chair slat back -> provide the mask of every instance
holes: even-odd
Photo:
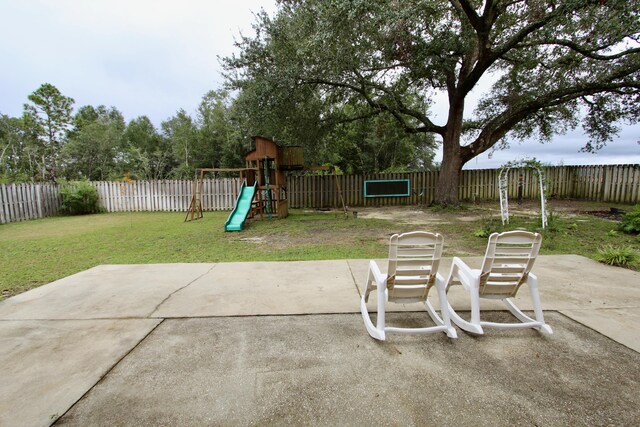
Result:
[[[434,285],[443,248],[443,237],[438,233],[417,231],[401,234],[395,234],[390,238],[387,286],[389,290],[389,301],[414,298],[418,300],[427,296],[430,287]]]
[[[527,279],[537,257],[541,244],[542,238],[541,234],[522,231],[511,231],[513,232],[495,233],[490,236],[481,271],[480,286],[480,296],[509,297],[515,296],[519,288]]]

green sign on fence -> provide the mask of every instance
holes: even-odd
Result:
[[[410,195],[410,179],[396,179],[394,180],[368,180],[364,181],[364,193],[366,198],[383,197],[404,197]]]

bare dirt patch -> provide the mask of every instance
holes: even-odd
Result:
[[[498,201],[492,201],[466,205],[458,210],[449,209],[439,210],[419,206],[351,207],[346,215],[342,210],[304,210],[305,217],[296,219],[310,227],[301,228],[281,227],[262,229],[249,227],[250,233],[256,233],[249,239],[262,247],[269,246],[269,250],[279,250],[297,246],[317,245],[330,242],[353,247],[359,247],[376,243],[386,245],[390,236],[395,233],[419,230],[439,232],[447,236],[445,244],[445,252],[449,254],[464,255],[477,255],[482,253],[486,244],[486,239],[474,238],[474,232],[480,229],[489,221],[500,222],[500,205]],[[546,208],[565,218],[583,216],[575,222],[587,222],[586,215],[612,220],[620,220],[619,216],[611,215],[609,204],[566,200],[550,200]],[[524,217],[533,223],[540,220],[540,201],[528,200],[518,203],[514,200],[510,202],[509,210],[512,217]],[[373,226],[358,222],[371,219],[383,221]],[[616,207],[629,210],[628,206]]]
[[[465,205],[458,211],[451,210],[439,211],[417,206],[400,206],[368,207],[352,208],[358,212],[358,217],[382,219],[404,224],[425,225],[441,223],[450,224],[458,221],[469,222],[495,217],[500,217],[500,204],[498,200],[494,202],[481,202],[469,205]],[[628,206],[598,202],[590,202],[570,200],[554,200],[547,201],[547,210],[552,211],[564,216],[590,215],[605,219],[620,220]],[[509,200],[509,211],[511,215],[534,217],[540,217],[541,208],[539,200],[525,200],[519,203],[515,200]]]
[[[421,209],[415,206],[398,206],[394,207],[365,207],[356,209],[358,218],[372,218],[386,220],[398,223],[419,225],[448,222],[450,221],[438,214],[425,209]]]

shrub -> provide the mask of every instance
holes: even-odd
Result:
[[[504,227],[501,222],[501,221],[494,218],[488,218],[484,217],[482,221],[482,228],[476,230],[472,233],[475,237],[484,238],[488,238],[492,234],[496,232],[500,232],[504,231]]]
[[[561,217],[557,212],[553,211],[549,211],[546,218],[547,219],[547,223],[546,230],[547,231],[551,233],[555,233],[561,231],[562,227],[561,222]]]
[[[96,188],[86,181],[79,181],[70,183],[64,182],[61,188],[60,193],[62,197],[61,212],[62,214],[73,215],[79,215],[95,213],[99,212],[98,200],[99,196]]]
[[[619,226],[621,230],[627,233],[640,233],[640,204],[634,206],[633,210],[624,215]]]
[[[625,267],[627,267],[637,259],[638,255],[630,246],[623,246],[617,247],[612,245],[608,245],[599,249],[595,259],[601,262],[610,265]]]
[[[483,238],[487,238],[490,236],[491,232],[485,228],[481,229],[477,229],[479,230],[474,231],[473,235],[476,237]]]

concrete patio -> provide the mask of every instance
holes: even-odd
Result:
[[[640,273],[606,266],[576,255],[541,256],[533,270],[539,276],[542,304],[554,334],[547,337],[533,330],[503,331],[489,330],[481,338],[460,332],[457,341],[442,335],[390,335],[386,342],[378,342],[367,336],[359,312],[359,292],[366,276],[368,260],[202,264],[108,265],[96,267],[0,302],[0,425],[128,425],[151,424],[175,425],[338,424],[371,425],[382,424],[415,425],[526,424],[563,425],[635,424],[640,417]],[[419,305],[396,306],[388,321],[410,325],[430,322]],[[449,297],[456,310],[468,310],[468,298],[457,288]],[[531,309],[525,290],[517,300],[522,309]],[[499,319],[507,316],[502,311],[489,311],[486,317]],[[447,273],[451,260],[443,260],[440,272]],[[477,267],[480,258],[465,259]]]

